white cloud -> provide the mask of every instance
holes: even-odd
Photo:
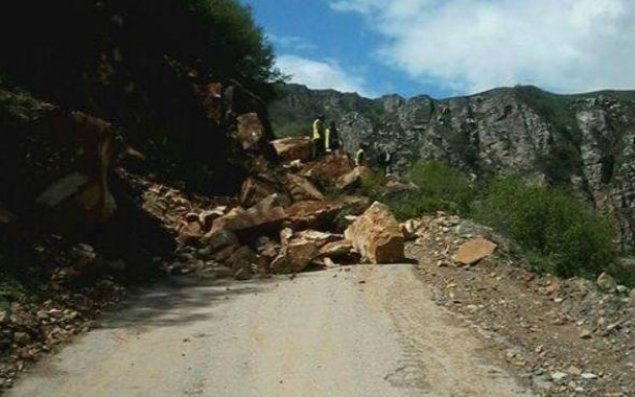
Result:
[[[296,36],[280,36],[273,34],[267,34],[268,40],[273,44],[283,50],[296,52],[301,51],[313,51],[317,49],[317,46],[308,40],[302,37]]]
[[[360,75],[350,73],[344,70],[337,62],[330,60],[321,61],[309,59],[294,55],[278,55],[276,65],[283,73],[291,76],[291,81],[295,83],[303,84],[312,89],[334,89],[343,92],[355,92],[366,97],[375,95],[367,89],[365,79]]]
[[[588,91],[606,88],[623,89],[635,89],[635,1],[631,0],[327,0],[333,9],[342,12],[356,12],[366,17],[370,27],[378,32],[385,40],[377,49],[376,55],[389,65],[405,71],[414,78],[426,81],[441,80],[444,85],[457,91],[475,92],[503,85],[532,84],[562,92]]]

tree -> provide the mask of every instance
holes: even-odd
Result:
[[[227,158],[228,143],[222,127],[210,123],[194,88],[196,84],[214,81],[224,82],[237,81],[266,103],[274,97],[273,83],[282,77],[274,67],[274,56],[272,48],[253,19],[251,10],[236,0],[22,0],[0,8],[0,68],[13,83],[69,109],[82,110],[112,121],[143,142],[163,142],[161,156],[178,155],[184,168],[191,168],[193,161],[213,170]]]

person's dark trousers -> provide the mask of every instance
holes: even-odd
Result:
[[[311,142],[313,142],[313,146],[312,151],[313,159],[317,159],[318,158],[323,154],[324,150],[324,143],[323,139],[315,139]]]

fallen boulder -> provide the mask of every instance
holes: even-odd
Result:
[[[270,206],[271,202],[266,202],[245,210],[240,207],[233,208],[228,214],[215,220],[210,233],[213,233],[223,229],[233,232],[240,236],[246,234],[253,235],[259,233],[263,233],[274,230],[281,225],[286,216],[286,212],[282,207],[276,206]]]
[[[473,265],[485,258],[492,255],[497,250],[497,245],[494,243],[484,238],[480,237],[468,242],[460,246],[456,254],[453,259],[460,264],[465,265]]]
[[[352,254],[354,249],[351,241],[343,239],[343,240],[334,241],[326,244],[320,248],[319,254],[320,256],[331,257],[331,258],[336,257],[348,256]]]
[[[401,224],[401,228],[405,238],[407,242],[408,241],[414,240],[418,237],[417,234],[422,225],[422,221],[420,220],[411,219]]]
[[[208,233],[201,239],[201,243],[209,249],[210,253],[214,253],[228,246],[234,245],[238,245],[239,241],[236,235],[232,232],[225,229],[221,229]]]
[[[301,272],[315,259],[320,255],[320,248],[331,242],[341,240],[342,236],[310,230],[301,232],[295,233],[290,229],[284,229],[281,233],[281,246],[280,253],[271,264],[271,270],[276,273],[280,274]]]
[[[270,263],[277,257],[280,252],[281,247],[278,243],[265,236],[261,236],[258,240],[256,244],[258,253],[260,256]]]
[[[337,203],[342,204],[348,211],[349,215],[360,215],[366,211],[370,207],[371,203],[369,198],[364,196],[344,195],[337,198]]]
[[[350,190],[359,187],[363,181],[371,177],[372,171],[368,167],[364,166],[359,166],[354,169],[348,173],[340,177],[337,181],[335,185],[337,189],[344,190]]]
[[[297,138],[285,138],[272,141],[271,143],[279,157],[284,161],[290,162],[295,160],[308,161],[312,158],[312,143],[309,137],[299,137]]]
[[[69,114],[60,114],[52,117],[49,134],[64,145],[81,155],[77,162],[77,170],[55,180],[43,189],[42,193],[37,197],[36,202],[46,208],[50,214],[52,222],[61,230],[83,230],[90,229],[109,220],[113,215],[117,208],[114,198],[110,191],[108,177],[115,155],[115,146],[113,136],[113,130],[111,124],[101,119],[79,112],[73,112]]]
[[[265,198],[277,192],[276,188],[272,184],[249,176],[244,182],[242,186],[239,200],[242,206],[246,207],[250,207],[256,204]]]
[[[257,254],[249,247],[244,246],[237,249],[226,262],[232,269],[235,280],[248,280],[252,278],[259,265],[259,259]]]
[[[178,241],[180,245],[185,245],[193,241],[197,241],[203,237],[202,228],[197,219],[196,221],[187,223],[185,221],[178,230],[177,242]]]
[[[340,204],[324,201],[301,201],[292,205],[286,210],[287,214],[287,218],[284,222],[284,227],[289,227],[294,230],[313,229],[324,230],[329,228],[339,212],[342,210],[343,206]]]
[[[345,234],[346,239],[350,241],[357,252],[359,252],[363,258],[375,264],[382,263],[394,263],[404,259],[404,237],[399,224],[387,206],[378,202],[376,202],[350,226],[346,229]]]
[[[238,125],[235,133],[235,137],[240,143],[243,149],[247,151],[259,151],[261,144],[264,140],[265,134],[265,130],[259,118],[257,113],[248,113],[239,116],[237,119]]]
[[[223,90],[223,84],[219,82],[212,82],[200,87],[199,88],[199,94],[202,100],[202,104],[206,111],[208,118],[209,118],[219,124],[222,120],[223,114],[222,94]]]
[[[206,232],[207,231],[210,230],[213,224],[213,221],[219,218],[225,214],[227,207],[221,206],[215,208],[211,210],[205,210],[198,214],[198,221]]]
[[[604,272],[599,276],[597,280],[597,284],[600,289],[605,292],[611,293],[615,292],[615,291],[617,287],[617,283],[615,279],[610,275],[609,274]]]
[[[292,174],[287,176],[286,180],[287,184],[287,188],[295,202],[300,201],[312,200],[321,201],[325,200],[324,195],[307,179],[301,176]]]
[[[316,181],[323,186],[335,186],[340,178],[345,175],[350,173],[352,169],[348,156],[344,153],[340,152],[336,152],[325,156],[307,165],[302,172],[302,175]]]
[[[264,198],[254,206],[250,210],[256,211],[262,213],[269,213],[274,211],[278,208],[284,208],[290,206],[290,200],[286,196],[275,193]]]
[[[224,247],[214,254],[212,257],[213,260],[220,263],[225,263],[229,260],[236,250],[240,247],[239,244],[233,244]]]

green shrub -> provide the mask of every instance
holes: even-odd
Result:
[[[537,270],[551,272],[564,277],[579,276],[593,277],[608,269],[615,261],[616,253],[613,241],[615,236],[613,227],[609,220],[599,214],[568,191],[560,189],[549,190],[535,186],[530,186],[517,178],[506,178],[493,182],[485,197],[474,206],[474,216],[476,220],[492,227],[515,240],[525,251],[531,263]]]
[[[381,201],[385,196],[385,188],[386,178],[384,172],[374,172],[370,177],[363,180],[360,188],[359,193],[363,196],[369,197],[372,200],[377,200]]]
[[[475,195],[474,189],[467,177],[457,170],[441,162],[432,161],[428,162],[417,163],[410,171],[410,180],[419,187],[419,191],[391,195],[385,198],[386,203],[391,207],[398,219],[403,220],[418,217],[425,213],[440,211],[446,211],[464,214],[468,212]]]

